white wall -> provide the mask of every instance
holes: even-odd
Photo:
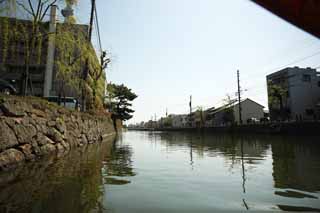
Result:
[[[313,71],[307,69],[291,68],[289,71],[289,75],[291,76],[288,81],[289,83],[290,104],[292,119],[295,119],[296,115],[301,115],[303,119],[313,119],[313,116],[308,116],[306,113],[306,109],[314,109],[320,97],[320,87],[318,86],[318,82],[319,78],[317,78],[316,73],[313,69]],[[306,82],[302,80],[304,74],[311,75],[311,82]]]
[[[259,119],[264,117],[263,107],[260,105],[249,99],[247,99],[243,101],[242,100],[241,105],[242,110],[241,112],[243,124],[247,124],[247,120],[251,118],[255,118]],[[239,107],[237,103],[235,106],[234,104],[234,112],[235,120],[239,125]]]

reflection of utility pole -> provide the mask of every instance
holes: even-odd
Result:
[[[190,95],[189,107],[190,109],[190,116],[192,112],[192,95]]]
[[[238,92],[238,100],[239,104],[238,102],[239,110],[239,122],[241,126],[242,122],[242,117],[241,110],[242,112],[241,103],[241,95],[240,91],[241,93],[240,86],[240,74],[238,69],[237,71],[237,76]]]
[[[191,116],[192,112],[192,95],[190,95],[189,107],[190,109],[189,120],[190,128],[192,125],[192,120]]]
[[[243,182],[242,185],[243,189],[243,193],[246,193],[245,187],[245,183],[246,179],[245,174],[244,159],[243,148],[243,142],[241,138],[241,156],[242,172],[242,178]]]
[[[246,193],[245,184],[246,180],[245,173],[244,158],[243,145],[243,140],[241,139],[240,138],[241,142],[241,156],[242,172],[242,183],[243,191],[244,195]],[[246,202],[244,198],[243,199],[243,203],[247,210],[249,210],[249,207]]]
[[[193,171],[193,168],[194,164],[193,159],[193,146],[192,148],[193,143],[192,139],[192,135],[191,134],[190,147],[190,164]]]

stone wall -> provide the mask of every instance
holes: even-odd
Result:
[[[71,149],[93,143],[101,142],[105,138],[116,133],[115,132],[112,121],[108,116],[99,116],[91,114],[83,113],[67,109],[48,102],[39,98],[29,97],[0,96],[0,171],[10,169],[23,162],[34,160],[40,157],[48,155],[61,155],[66,153]]]

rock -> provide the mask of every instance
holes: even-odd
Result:
[[[56,147],[52,144],[47,144],[45,145],[41,147],[40,146],[41,153],[42,155],[46,155],[52,153],[56,151]]]
[[[17,124],[14,127],[14,131],[20,144],[30,143],[33,137],[36,136],[37,132],[36,128],[32,125],[31,124],[27,125]]]
[[[11,117],[23,117],[26,115],[25,110],[26,109],[28,108],[27,105],[23,104],[23,102],[19,102],[15,100],[5,100],[4,102],[0,103],[0,108],[2,111],[4,115]]]
[[[44,135],[40,133],[38,133],[37,137],[37,141],[39,146],[43,146],[47,144],[56,144],[56,142]]]
[[[47,138],[44,134],[40,133],[38,133],[36,138],[38,145],[43,146],[41,145],[45,145],[48,141],[45,139]]]
[[[65,148],[62,144],[58,143],[56,146],[56,147],[58,154],[64,153],[65,152]]]
[[[82,134],[81,136],[81,140],[82,144],[88,144],[88,140],[85,134]]]
[[[60,132],[53,128],[49,128],[51,129],[48,129],[47,137],[54,141],[55,143],[59,143],[63,141],[63,136]]]
[[[52,127],[54,127],[56,124],[56,122],[52,120],[51,120],[47,122],[47,126]]]
[[[32,145],[30,144],[26,144],[19,146],[25,156],[26,161],[27,160],[30,160],[35,158],[35,156],[36,155],[32,154]]]
[[[70,149],[90,143],[97,142],[103,135],[114,131],[112,122],[108,117],[100,118],[92,114],[82,113],[68,110],[46,102],[41,99],[33,97],[22,98],[24,97],[7,96],[3,97],[0,94],[0,157],[2,168],[7,168],[11,163],[34,159],[37,156],[47,155],[50,153],[67,153]]]
[[[39,146],[38,145],[38,144],[34,139],[31,143],[33,152],[38,156],[42,155],[41,154],[41,151]]]
[[[45,118],[46,117],[46,113],[38,109],[32,109],[32,111],[31,111],[33,115],[35,115],[39,117]]]
[[[25,159],[24,154],[16,149],[11,148],[5,151],[0,153],[0,169],[2,170],[6,170],[12,168],[14,168],[19,163],[24,161]]]
[[[62,119],[61,118],[57,118],[56,120],[56,124],[55,126],[58,131],[62,134],[64,134],[66,131],[66,126]]]
[[[19,144],[18,140],[12,129],[1,119],[0,122],[0,151],[4,150],[8,148],[10,148],[18,144]]]

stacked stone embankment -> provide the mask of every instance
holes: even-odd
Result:
[[[48,155],[54,155],[65,154],[71,149],[93,143],[101,142],[107,137],[115,134],[113,123],[110,117],[106,116],[98,116],[93,114],[83,113],[67,109],[48,102],[39,98],[28,97],[0,96],[0,171],[10,169],[23,162],[30,161]]]

